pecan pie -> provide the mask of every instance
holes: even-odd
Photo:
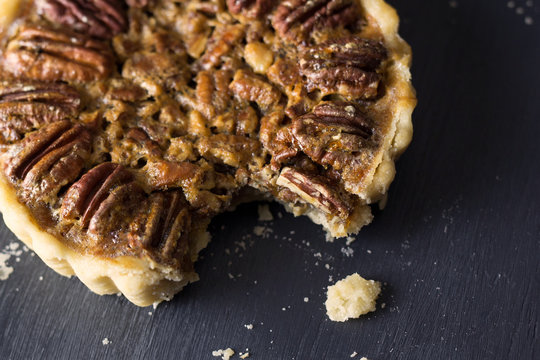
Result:
[[[382,201],[395,174],[394,161],[406,148],[412,136],[411,116],[416,100],[410,81],[410,47],[397,35],[398,16],[383,0],[36,0],[0,1],[0,205],[6,224],[52,268],[63,275],[77,275],[89,288],[100,295],[121,292],[133,303],[143,306],[169,298],[188,283],[199,279],[192,264],[210,239],[206,229],[212,217],[247,199],[275,199],[296,215],[306,214],[335,238],[353,234],[372,220],[370,205]]]

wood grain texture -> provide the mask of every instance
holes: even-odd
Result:
[[[294,219],[275,204],[270,204],[275,220],[267,224],[272,231],[266,239],[252,233],[255,226],[265,225],[257,221],[257,205],[247,205],[216,219],[212,225],[213,241],[197,265],[202,281],[188,287],[171,302],[156,308],[136,308],[118,296],[99,297],[87,291],[76,279],[60,278],[29,253],[10,261],[15,270],[8,280],[0,282],[0,359],[103,359],[212,359],[211,350],[230,347],[240,352],[249,347],[252,359],[347,359],[354,352],[372,359],[537,359],[540,355],[539,323],[540,271],[540,103],[538,99],[540,52],[540,1],[528,8],[523,0],[514,2],[525,9],[525,15],[519,15],[502,0],[458,1],[458,7],[450,7],[448,1],[392,0],[402,16],[401,34],[414,48],[413,76],[420,103],[414,115],[415,135],[413,143],[398,164],[398,176],[391,189],[388,205],[350,246],[354,251],[352,258],[342,255],[343,242],[325,243],[323,232],[304,218]],[[325,291],[330,275],[336,280],[356,271],[364,276],[386,282],[379,304],[385,303],[387,307],[355,321],[335,324],[326,318],[324,309]],[[0,249],[16,239],[4,226],[0,231]],[[534,25],[525,25],[524,16],[532,17]],[[245,241],[245,251],[234,242]],[[103,346],[104,337],[112,342]],[[254,324],[251,331],[244,324]]]

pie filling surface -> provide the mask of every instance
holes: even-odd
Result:
[[[2,211],[9,227],[59,273],[77,275],[97,293],[123,292],[130,300],[142,306],[166,298],[197,277],[192,267],[199,250],[207,244],[206,228],[212,217],[246,199],[262,197],[279,201],[296,215],[307,214],[335,237],[351,235],[372,220],[369,204],[382,200],[394,175],[393,161],[408,145],[411,135],[410,117],[415,101],[409,77],[410,50],[397,34],[397,15],[383,0],[216,0],[202,1],[128,0],[24,0],[1,16],[0,79],[0,131]]]

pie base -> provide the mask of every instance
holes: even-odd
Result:
[[[0,174],[0,208],[5,222],[12,232],[30,248],[50,267],[60,274],[66,276],[76,275],[88,288],[99,295],[121,293],[137,306],[148,306],[161,301],[170,299],[188,283],[198,280],[198,276],[195,272],[183,273],[175,269],[161,265],[149,258],[119,257],[111,258],[76,252],[39,226],[29,210],[18,201],[15,190],[4,176]],[[377,163],[373,168],[369,186],[360,196],[367,204],[383,200],[395,173],[394,161],[406,149],[412,138],[411,114],[416,104],[415,93],[410,81],[411,49],[397,33],[399,21],[396,11],[382,0],[358,0],[367,15],[376,19],[391,57],[385,82],[388,91],[380,101],[380,105],[392,110],[392,130],[386,138],[383,150],[378,156]],[[304,214],[317,223],[322,224],[332,237],[341,237],[356,233],[364,225],[368,224],[373,218],[368,204],[357,208],[356,214],[348,224],[330,223],[325,214],[319,210],[311,210]],[[207,245],[210,237],[206,231],[201,230],[193,233],[194,252],[191,256],[196,259],[198,252]],[[1,8],[0,13],[0,28],[5,26],[9,15],[2,12],[8,10]],[[296,215],[300,215],[294,208],[286,207]],[[0,167],[5,162],[0,157]],[[18,1],[12,1],[13,8]]]

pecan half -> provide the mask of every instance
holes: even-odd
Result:
[[[315,107],[312,112],[293,120],[291,125],[280,130],[277,143],[283,142],[281,146],[275,148],[283,150],[272,153],[274,162],[287,163],[301,151],[314,161],[330,171],[337,171],[346,189],[354,193],[359,193],[364,185],[364,177],[370,172],[374,154],[380,142],[380,136],[376,122],[365,115],[357,104],[343,101],[336,101],[323,103]],[[286,149],[295,149],[287,153]]]
[[[90,152],[92,136],[87,128],[80,124],[73,125],[68,121],[60,121],[45,126],[38,131],[29,135],[21,142],[20,149],[11,157],[6,170],[7,175],[13,179],[22,181],[22,186],[30,197],[43,195],[54,196],[61,187],[70,183],[78,176]]]
[[[339,196],[338,192],[334,190],[327,180],[290,167],[284,167],[275,183],[279,186],[286,188],[296,194],[302,199],[312,205],[329,214],[336,215],[342,218],[347,218],[350,213],[350,206]]]
[[[9,42],[3,57],[3,64],[5,69],[17,77],[48,81],[54,81],[58,80],[87,82],[108,77],[113,68],[113,57],[109,47],[103,42],[79,34],[35,26],[22,26],[16,36]]]
[[[207,71],[203,70],[198,73],[195,79],[197,86],[193,95],[184,91],[177,94],[177,98],[182,104],[198,111],[208,120],[213,120],[216,116],[225,112],[231,103],[232,97],[232,93],[229,87],[232,77],[232,72],[225,70]]]
[[[330,94],[340,94],[350,99],[355,98],[371,99],[377,96],[379,83],[382,76],[376,72],[387,55],[385,47],[380,42],[352,36],[326,42],[315,46],[310,47],[301,53],[300,62],[300,73],[308,79],[306,85],[308,92],[319,88],[323,95]]]
[[[51,21],[67,26],[76,31],[97,37],[107,39],[111,38],[127,29],[128,22],[124,5],[122,0],[38,0],[36,4],[38,12],[43,14]]]
[[[79,219],[83,229],[87,227],[92,219],[98,211],[105,200],[110,196],[115,188],[128,184],[133,181],[133,175],[122,166],[114,163],[103,163],[93,168],[85,174],[75,183],[69,188],[63,200],[61,211],[61,215],[64,220],[68,220]]]
[[[292,42],[299,43],[306,41],[314,30],[327,28],[331,29],[338,26],[346,26],[356,21],[358,17],[358,11],[354,0],[288,0],[282,2],[278,7],[272,19],[272,24],[279,35]]]
[[[0,135],[7,141],[13,141],[17,140],[24,134],[45,124],[73,117],[77,115],[80,109],[81,102],[79,93],[73,88],[67,85],[58,83],[49,83],[34,82],[30,83],[13,83],[15,84],[4,83],[0,84]]]
[[[332,165],[333,153],[337,152],[356,153],[367,147],[371,147],[374,133],[374,123],[362,111],[357,104],[340,101],[323,103],[317,106],[309,113],[293,120],[291,133],[297,148],[306,154],[316,162],[325,165]]]
[[[191,218],[188,209],[188,205],[181,191],[176,190],[168,192],[159,192],[151,194],[139,216],[130,224],[129,243],[132,248],[142,248],[149,251],[156,251],[165,258],[178,257],[178,254],[183,255],[188,255],[188,239],[186,235],[189,233],[191,225]]]
[[[272,0],[227,0],[227,5],[231,13],[235,14],[239,14],[241,13],[245,16],[249,18],[261,18],[266,15],[272,10],[276,3]]]

